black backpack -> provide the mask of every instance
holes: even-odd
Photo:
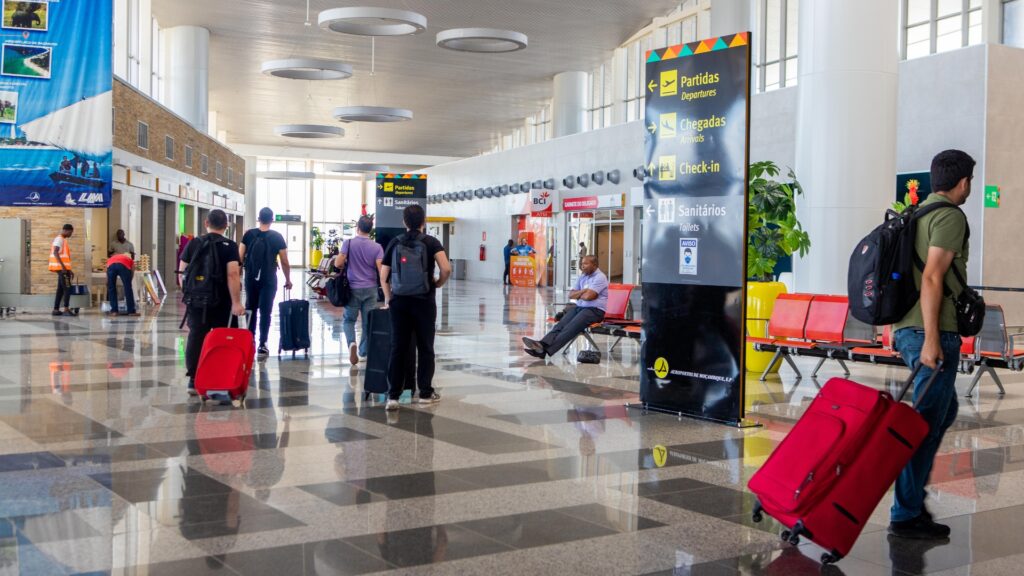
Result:
[[[417,233],[408,233],[398,238],[392,254],[390,282],[393,294],[397,296],[420,296],[429,294],[431,289],[431,281],[429,263],[429,251],[425,243],[420,239],[421,235]]]
[[[950,208],[960,211],[958,207],[944,203],[936,203],[923,208],[909,207],[901,213],[888,209],[884,222],[858,243],[850,258],[848,273],[848,294],[851,314],[860,321],[876,326],[886,325],[898,322],[906,316],[919,300],[920,292],[915,282],[914,269],[923,270],[925,265],[915,250],[917,223],[918,219],[935,210]],[[984,300],[969,288],[954,265],[953,271],[962,288],[960,295],[955,299],[960,334],[967,336],[976,334],[980,329],[984,314]],[[944,286],[945,295],[953,296],[948,286]],[[966,238],[971,236],[968,226]]]
[[[262,272],[270,267],[271,257],[268,253],[269,251],[269,242],[266,237],[268,232],[258,231],[256,237],[251,246],[247,246],[244,267],[246,276],[255,279],[262,279]]]
[[[203,308],[209,308],[215,306],[220,302],[221,292],[219,285],[223,284],[223,278],[224,272],[220,263],[215,239],[208,234],[192,240],[200,243],[186,267],[182,284],[184,303],[190,307]]]

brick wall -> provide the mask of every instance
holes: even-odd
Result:
[[[48,271],[48,258],[53,240],[60,232],[64,224],[69,223],[75,227],[75,232],[71,239],[72,270],[79,277],[81,283],[89,283],[89,263],[85,250],[86,227],[85,222],[85,210],[73,208],[42,208],[0,207],[0,218],[20,218],[30,221],[30,294],[53,294],[56,287],[54,274]]]
[[[224,189],[244,193],[245,175],[245,163],[243,158],[234,154],[226,147],[207,135],[196,130],[187,122],[115,77],[113,92],[114,120],[114,143],[115,147],[216,184]],[[148,125],[148,150],[138,147],[139,121]],[[174,143],[174,160],[166,159],[165,136],[173,137]],[[191,169],[186,166],[186,146],[193,148]],[[209,158],[207,175],[202,173],[202,157],[205,153]],[[221,181],[216,179],[216,162],[221,162],[223,168]],[[228,177],[229,169],[233,171],[233,183],[229,185]]]

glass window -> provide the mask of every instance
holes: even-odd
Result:
[[[765,90],[769,91],[780,87],[780,72],[781,68],[778,62],[767,65],[765,69]]]
[[[982,43],[982,13],[980,9],[969,12],[968,19],[968,45],[974,45]]]
[[[755,43],[753,47],[755,61],[754,80],[759,92],[795,85],[798,79],[798,63],[797,56],[799,41],[799,0],[758,0],[756,4],[758,27],[754,35]]]
[[[146,123],[139,121],[137,128],[137,144],[139,148],[148,150],[148,126]]]
[[[1003,42],[1008,45],[1024,48],[1024,0],[1013,0],[1003,4]]]
[[[956,49],[963,46],[962,23],[962,18],[958,15],[938,20],[936,28],[936,52],[939,53]]]
[[[907,9],[907,24],[911,25],[929,21],[931,18],[931,0],[908,0]]]
[[[799,2],[796,0],[791,0],[787,3],[786,26],[786,44],[785,57],[792,57],[797,55],[799,35],[798,33],[799,13]],[[787,70],[787,76],[789,75]]]
[[[940,18],[961,13],[963,8],[962,0],[938,0],[937,6],[938,10],[937,17]]]
[[[185,165],[188,169],[193,167],[193,148],[190,146],[185,146]]]
[[[165,156],[167,160],[174,160],[175,156],[175,146],[174,139],[170,136],[165,136]]]
[[[223,164],[218,160],[215,165],[215,178],[219,181],[223,180]]]
[[[209,159],[208,155],[204,154],[201,157],[201,173],[206,176],[209,172]]]
[[[907,36],[906,59],[912,59],[930,54],[930,24],[927,23],[912,27],[907,30]]]
[[[982,30],[982,0],[903,0],[901,5],[903,10],[905,30],[902,49],[904,57],[908,59],[954,50],[969,45],[979,44],[983,41]]]
[[[766,16],[764,36],[765,40],[765,55],[764,59],[765,63],[780,60],[781,35],[781,0],[766,0]]]

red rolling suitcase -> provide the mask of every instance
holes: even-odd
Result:
[[[219,398],[230,401],[237,407],[244,401],[248,388],[255,352],[255,346],[252,333],[242,325],[240,319],[238,328],[229,327],[212,329],[205,338],[195,377],[195,390],[203,400]]]
[[[829,551],[822,555],[822,564],[834,563],[848,554],[871,514],[929,432],[929,426],[914,408],[901,402],[921,368],[918,364],[897,400],[884,392],[840,378],[830,379],[792,430],[749,481],[748,487],[759,498],[753,514],[754,521],[760,521],[764,512],[789,528],[782,533],[782,538],[796,545],[802,535]],[[939,371],[934,371],[925,388],[930,387]]]

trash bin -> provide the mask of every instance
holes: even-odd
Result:
[[[464,259],[452,259],[453,274],[452,275],[454,279],[459,280],[466,280],[466,275],[467,261]]]

